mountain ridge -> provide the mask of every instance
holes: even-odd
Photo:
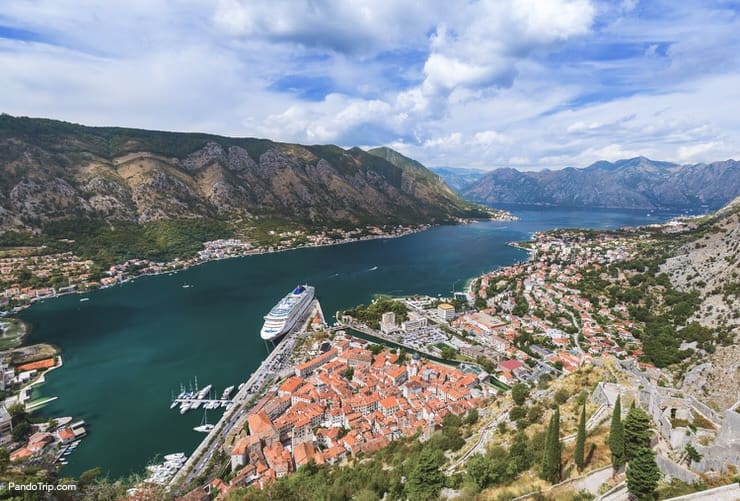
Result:
[[[493,170],[458,190],[462,196],[474,202],[490,204],[499,203],[529,205],[642,209],[696,209],[701,207],[720,208],[740,193],[740,162],[732,159],[714,162],[682,165],[670,162],[656,161],[640,156],[614,162],[600,161],[583,168],[568,167],[556,170],[531,171],[520,171],[509,167]],[[439,172],[444,177],[449,174]]]
[[[359,148],[343,149],[333,145],[301,145],[254,138],[238,138],[199,133],[153,131],[116,127],[91,127],[54,120],[11,116],[3,113],[0,117],[0,230],[20,230],[43,231],[44,224],[76,217],[104,221],[124,221],[137,224],[158,220],[199,218],[238,219],[278,218],[304,225],[341,226],[371,224],[438,223],[462,217],[485,217],[485,212],[460,198],[438,178],[419,163],[414,173]]]

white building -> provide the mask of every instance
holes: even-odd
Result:
[[[428,326],[428,322],[427,318],[420,315],[414,312],[409,312],[409,319],[401,324],[401,329],[405,332],[409,332],[419,330]]]
[[[455,315],[455,310],[454,306],[448,303],[441,303],[438,305],[437,312],[438,316],[444,320],[447,321],[454,319]]]
[[[15,375],[14,369],[5,362],[0,360],[0,391],[6,391],[10,386]]]
[[[12,419],[10,415],[4,405],[0,405],[0,446],[4,445],[12,441]]]
[[[388,334],[397,330],[397,326],[396,322],[395,313],[393,312],[387,312],[382,314],[380,325],[381,330],[384,334]]]

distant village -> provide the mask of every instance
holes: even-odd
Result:
[[[0,258],[0,312],[12,313],[35,302],[68,293],[79,292],[116,285],[141,276],[175,272],[196,265],[214,260],[301,248],[326,246],[380,238],[393,238],[428,229],[429,225],[401,225],[386,228],[372,227],[347,230],[340,229],[315,233],[299,230],[282,232],[268,231],[276,241],[275,245],[261,246],[235,238],[203,242],[203,249],[190,258],[176,259],[169,262],[156,262],[146,259],[131,259],[102,271],[97,270],[93,260],[84,260],[70,252],[46,254],[42,249],[24,249],[11,256]]]

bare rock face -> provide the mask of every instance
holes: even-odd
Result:
[[[256,139],[240,139],[198,134],[165,133],[130,129],[88,127],[48,120],[0,116],[0,231],[13,228],[40,229],[51,220],[82,217],[110,221],[148,222],[153,220],[201,217],[267,216],[307,223],[335,224],[358,223],[369,224],[435,222],[484,214],[463,201],[420,164],[412,167],[378,158],[356,148],[346,150],[333,146],[303,146]]]
[[[114,219],[128,221],[136,221],[136,210],[129,187],[100,175],[95,175],[88,180],[85,184],[80,187],[81,194],[86,197],[89,204],[92,210],[106,219]]]
[[[77,193],[74,187],[64,180],[59,178],[53,178],[44,182],[27,179],[23,179],[11,189],[9,194],[10,204],[10,209],[19,214],[21,219],[42,220],[57,217],[70,212],[75,213],[86,213],[92,211],[89,203]]]
[[[737,285],[740,281],[740,197],[719,212],[711,222],[712,228],[697,239],[681,247],[676,255],[668,259],[661,267],[661,271],[667,273],[673,285],[682,291],[697,290],[702,301],[697,313],[690,321],[695,321],[710,329],[724,329],[735,335],[734,342],[727,346],[718,346],[715,352],[704,356],[704,362],[692,368],[685,374],[682,384],[684,391],[702,399],[712,401],[721,409],[727,408],[740,399],[740,347],[737,343],[740,332],[740,298],[737,292]]]
[[[226,161],[226,167],[230,170],[237,172],[241,172],[247,170],[253,170],[258,166],[245,149],[238,146],[231,146],[228,150],[228,155]]]
[[[208,142],[204,147],[188,155],[182,162],[184,168],[189,171],[199,170],[212,162],[224,160],[225,152],[221,145],[215,142]]]

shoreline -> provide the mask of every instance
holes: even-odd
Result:
[[[410,235],[422,232],[440,225],[429,225],[423,228],[404,231],[399,234],[377,235],[360,237],[342,241],[312,245],[301,245],[293,247],[272,250],[264,249],[257,251],[249,251],[242,254],[238,254],[199,260],[179,268],[156,272],[148,272],[126,278],[110,285],[106,285],[84,290],[71,290],[40,298],[25,304],[17,306],[7,312],[4,318],[15,318],[23,322],[26,327],[25,338],[30,330],[30,324],[14,316],[31,307],[35,304],[69,295],[81,295],[93,293],[100,290],[112,288],[143,278],[163,275],[176,274],[204,264],[231,259],[244,258],[261,255],[316,248],[330,247],[372,240],[401,238]],[[166,262],[166,266],[179,261]]]
[[[174,274],[205,264],[229,259],[244,258],[259,255],[318,248],[330,247],[367,241],[383,239],[395,239],[423,232],[436,227],[445,226],[453,226],[463,224],[473,224],[479,222],[508,222],[520,220],[517,216],[509,214],[501,219],[488,219],[462,220],[454,224],[425,224],[415,228],[409,228],[397,234],[368,235],[360,237],[313,245],[300,245],[293,247],[272,249],[260,248],[238,254],[197,260],[180,268],[154,272],[148,272],[126,278],[110,285],[106,285],[84,290],[71,290],[40,298],[15,307],[7,312],[6,317],[10,318],[38,303],[69,295],[82,295],[122,285],[140,278],[155,276]],[[166,262],[165,266],[179,263],[179,258],[174,261]],[[31,328],[27,323],[26,335]]]

